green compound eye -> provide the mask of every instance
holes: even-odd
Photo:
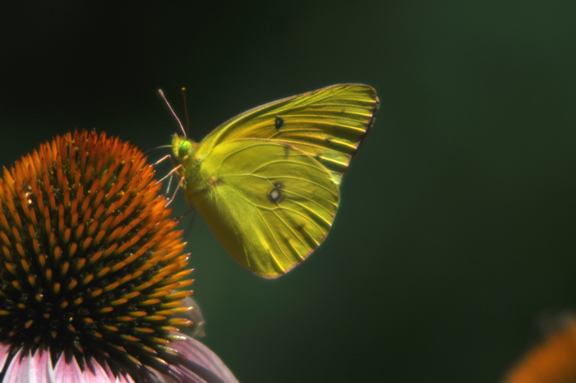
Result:
[[[192,145],[190,141],[186,140],[180,143],[179,150],[179,156],[182,157],[188,154],[190,151],[192,147]]]

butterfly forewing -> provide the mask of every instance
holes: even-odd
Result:
[[[235,259],[258,274],[267,277],[277,277],[305,259],[325,238],[330,228],[339,203],[339,190],[330,173],[312,157],[300,150],[289,145],[269,140],[241,139],[225,142],[216,146],[211,153],[202,163],[197,176],[206,187],[187,193],[218,238]]]
[[[303,151],[319,162],[330,171],[335,182],[339,184],[348,167],[351,160],[373,123],[379,104],[374,89],[366,85],[352,84],[344,84],[330,87],[273,102],[248,111],[228,121],[216,129],[201,142],[198,154],[201,158],[208,157],[213,149],[224,142],[244,138],[261,138],[286,143]]]
[[[339,185],[353,157],[373,124],[379,102],[373,87],[357,84],[342,84],[273,102],[248,111],[228,121],[217,128],[198,144],[183,137],[173,136],[173,151],[180,165],[176,172],[182,177],[187,199],[194,204],[218,238],[235,259],[256,273],[265,277],[276,277],[285,273],[302,261],[323,241],[331,227],[339,202]]]

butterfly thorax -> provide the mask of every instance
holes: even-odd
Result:
[[[198,186],[196,181],[198,177],[196,175],[198,172],[200,167],[201,161],[196,155],[199,144],[185,137],[174,134],[172,141],[172,146],[173,154],[180,166],[178,174],[185,179],[182,185],[186,191],[187,195]]]

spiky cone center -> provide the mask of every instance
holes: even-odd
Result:
[[[91,132],[82,131],[57,137],[15,163],[9,170],[5,168],[0,184],[0,342],[12,345],[12,354],[21,349],[49,348],[53,362],[64,353],[66,357],[75,357],[80,364],[93,360],[107,363],[116,372],[137,375],[143,366],[149,366],[161,371],[167,369],[167,361],[179,357],[168,343],[179,339],[178,328],[191,324],[188,320],[175,316],[192,309],[184,306],[182,299],[193,293],[183,289],[194,281],[184,278],[193,270],[187,268],[188,254],[182,254],[184,244],[181,239],[181,232],[173,230],[177,222],[168,217],[171,211],[165,207],[167,201],[158,194],[160,186],[153,179],[153,166],[147,165],[144,153],[128,143]]]

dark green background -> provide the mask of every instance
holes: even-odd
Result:
[[[256,277],[234,262],[198,217],[186,238],[194,271],[196,296],[208,321],[206,342],[244,382],[497,382],[537,339],[534,321],[542,311],[575,308],[576,138],[576,1],[303,1],[290,2],[143,2],[58,2],[32,2],[18,9],[0,6],[0,164],[9,165],[43,141],[77,127],[104,130],[145,148],[167,144],[178,127],[155,91],[162,87],[182,117],[183,111],[179,89],[187,86],[192,136],[198,139],[225,120],[251,107],[283,97],[341,82],[362,82],[376,87],[382,104],[377,121],[342,186],[342,204],[329,238],[311,258],[282,278],[270,281]],[[189,210],[181,194],[174,206],[179,215]],[[152,161],[168,152],[158,150],[149,154]],[[165,165],[157,173],[164,176],[171,166]]]

